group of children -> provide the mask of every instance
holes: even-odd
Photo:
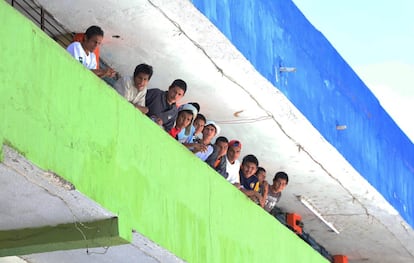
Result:
[[[167,91],[146,88],[153,74],[152,66],[145,64],[139,64],[135,68],[132,76],[125,76],[118,79],[114,85],[115,90],[138,110],[145,114],[172,136],[215,170],[252,200],[269,212],[275,207],[289,181],[288,176],[285,172],[276,172],[271,186],[266,181],[266,170],[259,166],[258,158],[251,154],[245,155],[240,164],[239,159],[243,144],[238,140],[228,140],[225,136],[220,136],[212,143],[213,138],[220,134],[220,128],[214,121],[208,120],[200,112],[200,105],[194,102],[185,104],[178,107],[178,103],[188,90],[185,80],[177,79],[172,82]],[[74,42],[67,47],[67,51],[77,60],[99,77],[114,77],[117,72],[110,68],[98,69],[96,58],[93,52],[102,43],[104,32],[99,26],[91,26],[86,31],[81,42]]]

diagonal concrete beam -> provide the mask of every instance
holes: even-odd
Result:
[[[118,217],[91,200],[76,190],[72,184],[51,171],[44,171],[24,158],[23,153],[19,153],[8,146],[3,146],[2,154],[3,158],[0,164],[0,182],[1,186],[0,197],[0,222],[0,256],[19,255],[52,251],[95,247],[110,246],[129,243],[119,235]]]
[[[129,243],[127,241],[119,237],[118,228],[118,218],[114,217],[112,218],[104,219],[91,222],[80,222],[61,224],[53,226],[48,226],[33,228],[25,228],[0,231],[0,256],[23,255],[34,253],[62,250],[85,248],[87,253],[87,248],[98,247],[105,247]]]

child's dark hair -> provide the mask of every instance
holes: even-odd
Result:
[[[137,65],[134,71],[134,79],[139,73],[143,73],[149,75],[149,78],[147,79],[151,79],[153,72],[153,67],[147,64],[143,63],[138,65]]]
[[[195,119],[195,120],[199,119],[204,121],[206,124],[207,121],[204,115],[199,113],[198,113]]]
[[[288,176],[285,172],[279,171],[281,172],[277,172],[274,177],[273,180],[274,181],[278,179],[282,179],[286,180],[286,184],[288,184],[289,180]]]
[[[104,37],[104,33],[102,29],[98,26],[92,25],[94,26],[91,26],[86,30],[85,35],[88,39],[96,35]]]
[[[256,173],[257,176],[260,172],[262,172],[266,173],[266,170],[262,167],[258,167]]]
[[[200,107],[199,103],[195,102],[189,102],[189,104],[193,105],[197,110],[198,113],[200,111]]]
[[[243,159],[242,161],[242,165],[243,165],[248,162],[253,163],[257,166],[259,165],[258,159],[256,158],[257,157],[251,154],[248,154],[250,155],[246,155]]]
[[[228,143],[228,139],[227,138],[223,136],[219,136],[219,138],[218,136],[215,142],[215,143],[222,142]]]
[[[169,88],[172,88],[176,86],[182,89],[184,92],[185,93],[187,89],[187,85],[185,81],[181,79],[177,79],[173,81]]]

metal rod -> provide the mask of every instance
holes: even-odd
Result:
[[[41,10],[41,15],[40,16],[41,20],[40,25],[42,30],[44,31],[44,11],[42,7]]]

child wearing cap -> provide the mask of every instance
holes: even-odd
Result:
[[[195,153],[197,157],[204,161],[211,155],[214,149],[213,145],[211,143],[212,139],[217,135],[220,133],[220,127],[213,121],[207,121],[202,133],[203,135],[202,139],[197,143],[192,143],[190,149]]]
[[[200,140],[200,136],[207,120],[206,119],[203,114],[198,113],[196,117],[193,122],[193,125],[191,125],[190,129],[187,129],[181,131],[178,135],[178,139],[181,143],[186,144],[188,144],[196,142]]]
[[[195,118],[197,114],[197,110],[193,105],[189,104],[185,104],[179,108],[179,111],[176,119],[175,126],[168,132],[173,138],[178,139],[177,135],[181,132],[182,129],[186,129],[187,127],[191,127],[192,122]]]

